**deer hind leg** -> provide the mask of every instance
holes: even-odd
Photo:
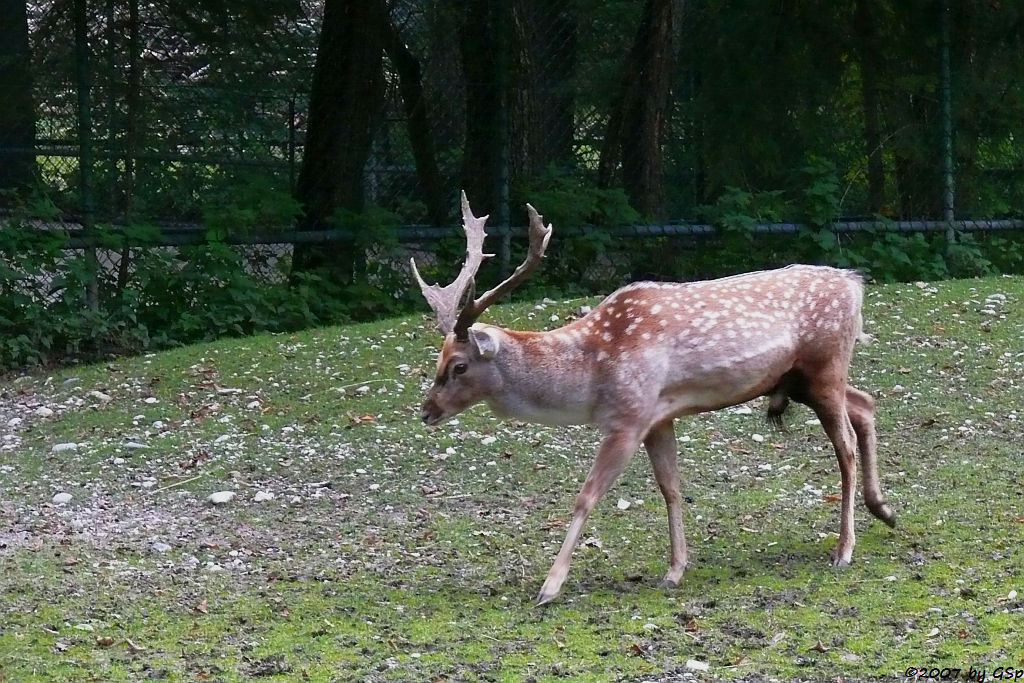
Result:
[[[537,599],[537,605],[548,603],[558,595],[567,575],[572,555],[583,529],[586,520],[595,505],[615,481],[639,446],[640,436],[634,430],[612,432],[606,435],[600,445],[595,460],[575,501],[572,517],[564,541],[554,562],[548,573]]]
[[[839,539],[833,554],[832,565],[845,566],[850,563],[855,542],[853,511],[856,483],[856,434],[850,418],[847,413],[845,383],[842,379],[842,375],[829,373],[825,378],[819,377],[808,386],[808,403],[819,419],[835,450],[841,474],[841,509]]]
[[[856,435],[860,458],[863,483],[863,493],[866,506],[873,515],[891,527],[895,527],[896,515],[886,501],[880,489],[877,467],[877,442],[874,424],[874,402],[870,395],[847,385],[846,393],[847,412]]]
[[[668,517],[670,544],[669,569],[661,583],[661,587],[678,587],[688,561],[688,556],[681,510],[679,489],[680,481],[677,459],[677,450],[672,420],[668,420],[653,427],[645,438],[644,443],[653,468],[656,480],[665,500]]]

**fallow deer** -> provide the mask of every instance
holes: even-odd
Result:
[[[617,290],[579,320],[547,332],[516,331],[474,322],[488,306],[522,282],[539,264],[553,230],[529,204],[529,250],[526,259],[507,280],[458,308],[482,261],[485,217],[475,217],[463,192],[462,213],[468,247],[465,265],[449,286],[427,285],[412,262],[412,270],[444,336],[433,385],[422,407],[422,419],[428,426],[438,424],[483,401],[498,415],[547,424],[594,424],[603,433],[596,457],[576,499],[566,537],[539,593],[538,604],[548,603],[559,594],[587,517],[643,443],[667,507],[670,544],[669,567],[661,585],[677,587],[688,561],[681,511],[674,418],[735,405],[763,395],[770,396],[768,414],[777,420],[791,399],[806,404],[815,412],[834,447],[839,463],[842,490],[839,538],[831,559],[836,566],[850,563],[855,541],[853,514],[856,481],[855,460],[859,449],[865,504],[873,515],[892,527],[896,517],[881,493],[877,471],[873,398],[846,383],[854,344],[862,334],[862,279],[854,272],[826,267],[802,265],[690,283],[637,282]]]

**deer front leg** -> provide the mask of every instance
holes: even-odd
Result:
[[[681,510],[679,488],[680,482],[677,459],[677,450],[672,419],[652,427],[643,442],[651,461],[657,483],[665,500],[668,517],[670,544],[669,569],[661,583],[662,587],[678,587],[688,561],[688,556]]]
[[[639,446],[639,438],[635,431],[614,431],[606,435],[600,445],[594,462],[576,499],[571,520],[563,543],[537,598],[537,604],[542,605],[551,601],[558,595],[567,575],[572,554],[582,532],[586,519],[596,504],[612,485]]]

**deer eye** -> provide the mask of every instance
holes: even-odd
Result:
[[[465,373],[468,369],[468,364],[463,362],[462,363],[458,363],[454,365],[453,370],[454,375],[460,375]]]

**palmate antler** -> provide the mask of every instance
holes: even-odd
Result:
[[[454,281],[443,288],[437,284],[427,285],[420,275],[413,258],[412,263],[413,273],[428,304],[436,312],[438,328],[445,335],[455,331],[456,339],[467,340],[469,328],[488,306],[516,287],[539,265],[551,235],[552,225],[544,225],[542,217],[530,204],[526,204],[530,220],[529,231],[529,249],[526,257],[509,278],[468,303],[458,312],[459,304],[467,289],[471,287],[475,276],[484,258],[494,255],[483,253],[484,227],[488,216],[474,217],[464,191],[461,195],[463,225],[467,240],[467,256],[462,269]]]

